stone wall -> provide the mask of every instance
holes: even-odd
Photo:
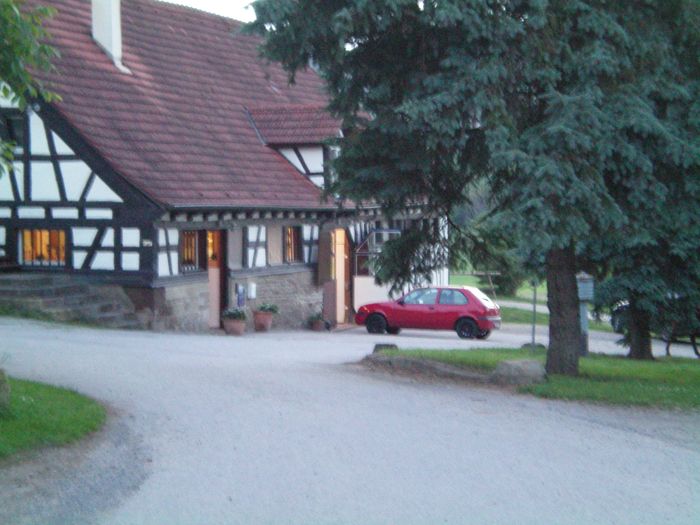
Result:
[[[252,331],[252,311],[259,305],[263,303],[272,303],[278,305],[280,312],[274,317],[273,328],[302,328],[307,326],[308,318],[313,314],[321,312],[323,300],[322,288],[318,286],[315,268],[304,265],[293,265],[285,267],[276,267],[272,269],[267,269],[267,274],[249,272],[232,275],[229,280],[231,304],[236,304],[236,284],[244,285],[247,291],[251,283],[255,283],[257,287],[257,296],[254,300],[246,299],[246,308],[250,314],[248,322]]]
[[[136,306],[138,315],[145,320],[145,324],[154,330],[201,331],[208,331],[209,299],[208,281],[204,278],[200,280],[187,282],[174,282],[158,288],[132,288],[126,290],[132,301]]]

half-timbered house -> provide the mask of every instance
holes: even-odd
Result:
[[[338,122],[324,110],[327,101],[320,78],[311,70],[299,73],[292,87],[282,69],[259,58],[257,38],[240,33],[240,22],[155,0],[41,0],[58,10],[47,25],[58,53],[54,71],[37,75],[61,99],[50,103],[38,100],[22,111],[9,99],[0,99],[0,137],[16,144],[11,172],[0,177],[0,267],[13,274],[59,275],[64,279],[90,283],[92,289],[119,289],[132,305],[142,325],[162,328],[201,329],[219,326],[220,311],[229,305],[274,302],[281,307],[279,325],[300,326],[308,315],[324,308],[325,318],[337,323],[348,319],[353,307],[354,249],[376,225],[388,227],[374,208],[340,207],[322,196],[329,150],[324,141],[341,133]],[[420,219],[417,209],[404,218]]]

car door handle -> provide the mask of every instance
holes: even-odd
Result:
[[[435,307],[431,306],[430,305],[429,310],[435,310]]]

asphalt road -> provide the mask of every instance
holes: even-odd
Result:
[[[405,347],[464,347],[477,344],[460,341],[452,334],[406,333],[394,338],[370,336],[359,330],[332,334],[305,332],[249,334],[242,338],[96,330],[0,318],[3,364],[10,374],[74,388],[109,404],[112,416],[106,430],[77,446],[46,451],[0,465],[0,523],[181,524],[435,524],[439,523],[540,524],[698,524],[700,507],[700,413],[665,412],[546,401],[489,388],[420,381],[368,371],[352,364],[369,352],[376,341],[392,340]],[[495,335],[490,345],[527,339],[527,329],[507,329]]]

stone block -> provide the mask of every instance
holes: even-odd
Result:
[[[500,362],[490,376],[491,382],[502,385],[513,385],[520,386],[544,382],[546,379],[546,372],[544,367],[539,361],[531,360],[510,360]]]

